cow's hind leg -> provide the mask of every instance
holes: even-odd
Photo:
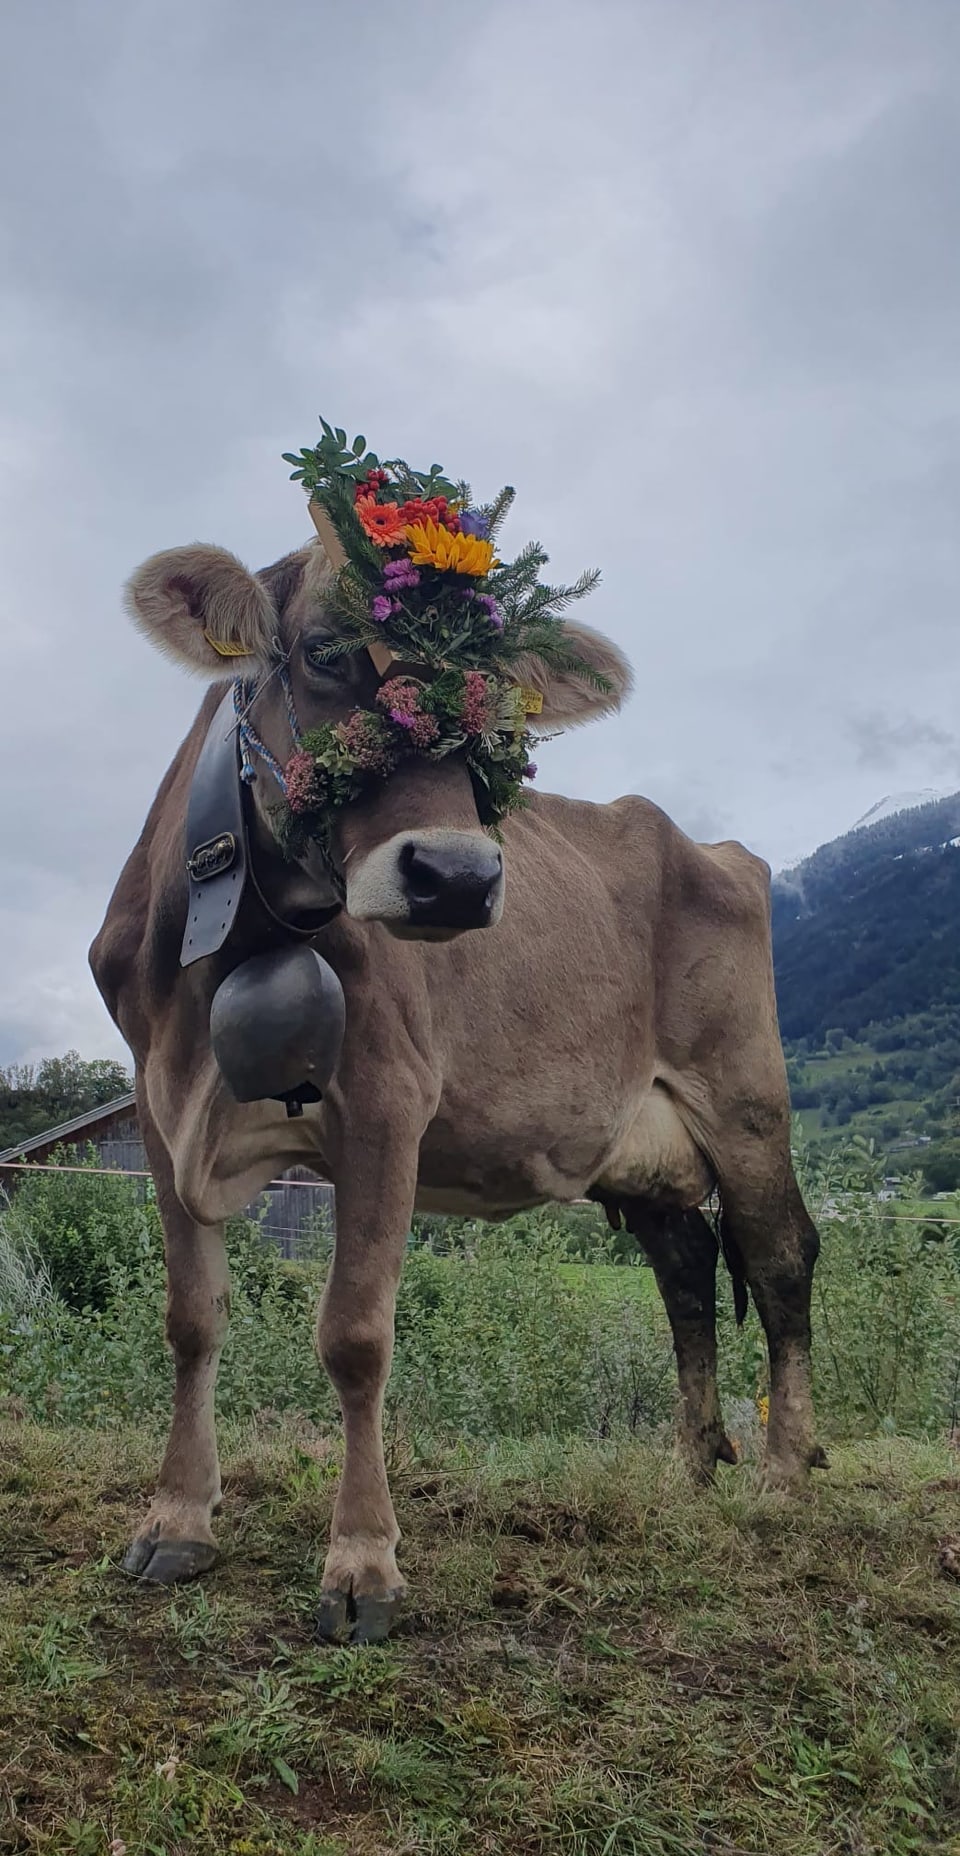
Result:
[[[163,1222],[168,1284],[166,1330],[176,1366],[172,1424],[156,1490],[145,1523],[133,1539],[123,1563],[126,1571],[165,1584],[193,1577],[211,1567],[217,1555],[210,1521],[221,1499],[214,1405],[214,1394],[219,1357],[229,1321],[229,1278],[222,1226],[202,1227],[188,1217],[175,1193],[169,1156],[145,1114],[141,1122]]]
[[[724,1429],[716,1381],[716,1274],[719,1246],[713,1230],[699,1211],[674,1209],[638,1199],[621,1202],[627,1228],[638,1239],[652,1265],[670,1322],[676,1355],[681,1402],[680,1437],[681,1451],[696,1482],[705,1483],[712,1479],[718,1461],[736,1463],[736,1452]]]
[[[788,1154],[773,1157],[773,1166],[752,1147],[732,1162],[728,1156],[720,1167],[724,1223],[741,1256],[747,1280],[765,1332],[770,1360],[770,1394],[765,1465],[766,1480],[773,1486],[796,1486],[812,1467],[825,1467],[827,1458],[816,1443],[811,1377],[811,1298],[814,1267],[819,1250],[819,1237],[803,1202]]]

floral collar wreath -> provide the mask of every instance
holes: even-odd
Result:
[[[561,613],[595,587],[600,574],[585,572],[573,586],[551,587],[538,578],[548,558],[538,543],[529,543],[511,564],[497,560],[494,540],[515,496],[508,487],[489,505],[474,507],[468,484],[447,482],[439,464],[420,474],[400,460],[380,462],[360,436],[349,446],[345,432],[321,419],[323,435],[317,447],[283,455],[308,493],[312,518],[336,574],[329,605],[337,630],[318,662],[367,648],[382,679],[374,709],[355,708],[346,720],[305,733],[285,770],[285,800],[277,819],[278,836],[290,855],[314,839],[327,844],[334,811],[365,794],[410,757],[437,759],[462,751],[472,779],[481,821],[496,832],[502,818],[525,803],[522,781],[533,779],[531,718],[543,711],[543,696],[522,683],[522,659],[534,653],[551,668],[575,675],[602,691],[610,686],[565,642]]]

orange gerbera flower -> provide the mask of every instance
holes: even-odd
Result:
[[[376,545],[384,548],[404,544],[406,537],[406,525],[396,503],[376,503],[369,497],[355,504],[355,512],[366,534]]]

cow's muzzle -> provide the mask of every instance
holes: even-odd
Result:
[[[368,853],[356,869],[348,865],[346,907],[356,919],[379,920],[400,936],[415,938],[447,938],[467,931],[494,925],[502,914],[504,886],[503,860],[499,848],[480,832],[437,829],[397,835]]]
[[[400,852],[400,869],[409,902],[410,926],[459,930],[478,928],[489,924],[502,883],[502,857],[496,846],[473,843],[473,834],[469,834],[455,847],[425,845],[412,839]]]

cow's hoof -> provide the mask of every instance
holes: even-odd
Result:
[[[149,1534],[137,1538],[132,1542],[123,1560],[123,1570],[136,1577],[161,1584],[173,1584],[194,1578],[211,1568],[217,1559],[217,1547],[211,1542],[156,1538]]]
[[[715,1482],[717,1466],[722,1463],[736,1467],[740,1460],[736,1444],[721,1430],[705,1438],[697,1436],[690,1439],[681,1439],[681,1453],[695,1488],[709,1488]]]
[[[351,1643],[360,1644],[381,1642],[386,1639],[399,1613],[404,1593],[402,1586],[389,1591],[382,1596],[365,1595],[355,1596],[351,1593],[328,1588],[322,1592],[316,1622],[316,1634],[321,1641],[339,1644]]]

